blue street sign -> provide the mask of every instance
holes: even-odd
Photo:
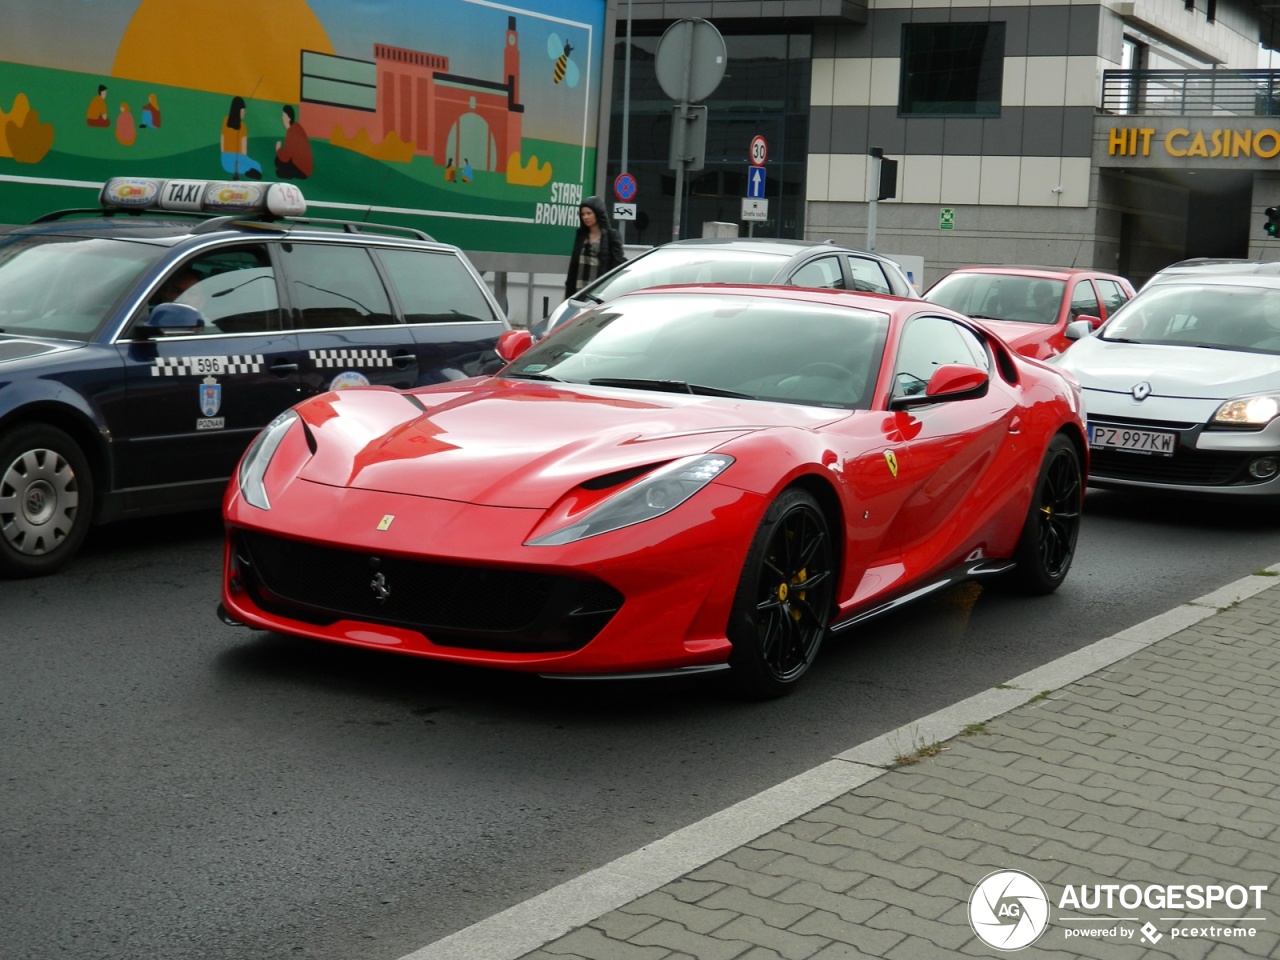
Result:
[[[765,198],[765,189],[766,175],[764,166],[752,166],[749,171],[748,178],[748,191],[747,195],[749,198],[760,199]]]
[[[615,178],[614,185],[614,189],[615,195],[618,200],[626,202],[631,201],[636,197],[637,191],[637,184],[633,175],[629,173],[621,173]]]

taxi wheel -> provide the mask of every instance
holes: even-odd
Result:
[[[755,699],[775,698],[788,693],[809,669],[826,633],[831,613],[834,582],[834,553],[826,520],[816,500],[804,490],[792,489],[783,492],[769,507],[748,552],[730,616],[729,626],[731,682],[740,694]]]
[[[87,459],[71,436],[54,427],[35,424],[18,427],[0,442],[0,574],[9,577],[33,577],[53,573],[69,561],[79,548],[91,522],[93,506],[93,481]]]
[[[1047,594],[1057,589],[1064,580],[1073,560],[1083,506],[1084,480],[1077,448],[1066,436],[1059,434],[1051,442],[1043,461],[1032,500],[1014,556],[1016,567],[1002,578],[1002,585],[1025,594]]]

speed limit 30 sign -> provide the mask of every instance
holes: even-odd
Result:
[[[750,160],[752,166],[762,166],[766,163],[768,150],[767,149],[767,144],[764,137],[757,135],[751,141],[749,154]]]

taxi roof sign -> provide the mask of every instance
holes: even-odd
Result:
[[[217,214],[254,213],[276,216],[302,216],[306,210],[306,200],[295,184],[240,181],[170,180],[134,177],[116,177],[105,182],[100,195],[101,206],[132,210],[154,209]]]

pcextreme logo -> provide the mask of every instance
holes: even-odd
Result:
[[[1262,884],[1202,883],[1146,884],[1109,882],[1063,885],[1057,904],[1055,940],[1060,936],[1063,942],[1080,939],[1135,941],[1152,946],[1168,935],[1171,940],[1190,939],[1229,941],[1249,940],[1258,935],[1258,925],[1266,920],[1262,901],[1269,888]],[[970,925],[980,940],[999,951],[1018,951],[1038,941],[1049,929],[1051,897],[1034,877],[1020,870],[1008,869],[990,873],[975,886],[967,903]]]

